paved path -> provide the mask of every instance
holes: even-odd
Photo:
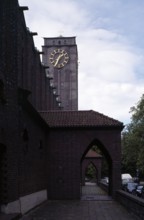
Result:
[[[138,218],[137,218],[128,212],[127,211],[124,207],[119,204],[111,199],[107,200],[99,199],[94,199],[99,197],[95,197],[97,196],[104,196],[103,198],[106,196],[105,193],[98,188],[85,186],[87,187],[82,189],[83,195],[83,196],[87,196],[81,200],[73,201],[75,200],[62,201],[64,200],[54,201],[48,201],[44,204],[42,205],[38,208],[26,215],[21,218],[21,220],[138,220]],[[92,192],[94,197],[95,198],[91,197],[93,199],[87,199],[88,196],[88,198],[93,195],[92,194]]]
[[[81,200],[93,200],[97,201],[96,200],[98,201],[111,200],[111,197],[107,195],[108,194],[104,191],[94,183],[86,183],[86,185],[82,187],[82,195]]]
[[[86,186],[82,186],[82,195],[106,195],[107,193],[99,187],[98,187],[96,183],[91,183],[89,182],[84,185]]]
[[[139,219],[133,216],[125,210],[126,209],[114,201],[48,201],[48,202],[44,204],[40,207],[38,208],[34,211],[23,217],[22,220],[137,220]]]

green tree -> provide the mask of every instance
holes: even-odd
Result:
[[[133,175],[137,174],[136,173],[136,170],[139,170],[142,175],[144,176],[144,94],[143,94],[140,100],[135,107],[131,107],[130,112],[132,115],[130,124],[126,126],[126,127],[122,135],[122,167],[125,172],[129,172]]]
[[[90,179],[96,179],[96,170],[95,166],[91,163],[90,163],[87,168],[86,171],[86,176]]]

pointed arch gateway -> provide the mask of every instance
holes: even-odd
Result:
[[[109,193],[114,199],[116,190],[120,189],[121,185],[121,132],[123,128],[123,124],[115,119],[108,117],[100,113],[91,110],[89,111],[61,111],[41,112],[42,117],[43,117],[49,126],[48,142],[47,151],[47,180],[48,184],[47,188],[48,192],[48,199],[81,199],[81,194],[80,185],[82,182],[82,162],[85,156],[93,145],[97,145],[107,160],[108,164],[109,176]]]
[[[85,151],[81,159],[81,179],[82,177],[81,181],[82,185],[85,185],[85,182],[88,181],[89,178],[87,172],[85,171],[89,170],[89,165],[92,170],[92,166],[94,171],[95,169],[95,182],[98,183],[99,183],[99,182],[101,178],[101,172],[103,157],[100,153],[101,152],[96,149],[97,147],[97,145],[92,145],[90,148],[89,146],[86,152]]]
[[[89,145],[86,150],[82,156],[81,161],[81,178],[82,186],[86,185],[85,184],[85,171],[90,163],[91,163],[96,167],[97,173],[97,178],[96,182],[99,186],[100,184],[102,176],[103,178],[102,169],[102,163],[103,165],[106,160],[107,166],[107,174],[106,176],[108,177],[109,183],[107,186],[108,187],[107,191],[109,195],[112,195],[111,190],[111,173],[112,163],[112,159],[107,149],[102,143],[102,142],[97,139],[94,139]]]

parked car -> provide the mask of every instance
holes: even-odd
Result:
[[[144,198],[144,186],[142,189],[141,198]]]
[[[132,182],[133,183],[134,182],[132,176],[130,174],[126,173],[125,174],[121,174],[122,184],[122,189],[125,191],[127,191],[127,184]]]
[[[142,185],[141,184],[136,187],[136,191],[135,191],[136,196],[138,196],[138,197],[142,197],[142,192],[144,192],[144,185]],[[144,194],[144,193],[143,194]]]
[[[127,173],[123,174],[121,174],[122,184],[127,184],[129,182],[133,182],[133,179],[131,175]]]
[[[133,182],[130,182],[126,183],[123,189],[123,190],[132,194],[135,194],[137,186],[138,186],[138,183]]]
[[[105,184],[109,184],[109,177],[104,177],[100,180]]]

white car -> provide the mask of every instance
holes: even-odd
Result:
[[[121,174],[122,184],[125,184],[129,182],[133,182],[133,179],[131,175],[127,173],[123,174]]]

